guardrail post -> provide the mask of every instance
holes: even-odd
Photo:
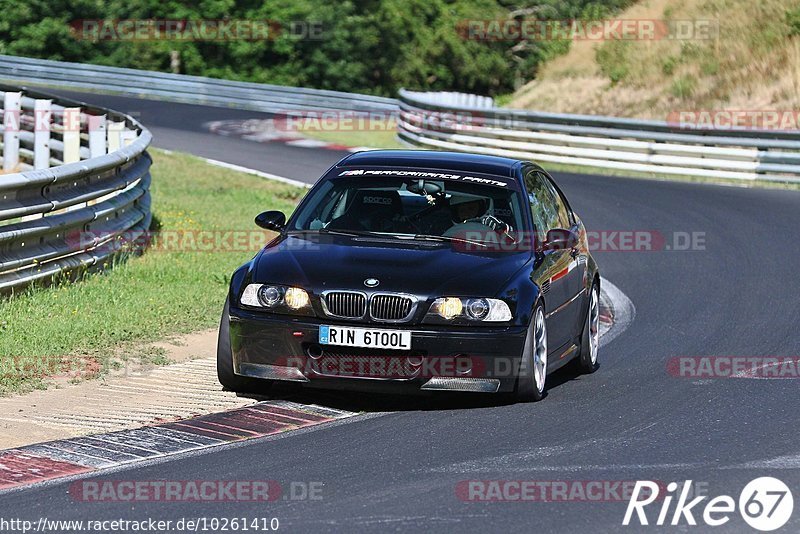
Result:
[[[120,133],[121,147],[125,147],[129,145],[135,141],[137,134],[135,131],[125,128]]]
[[[87,122],[89,141],[90,158],[94,158],[107,154],[106,131],[106,115],[90,115]]]
[[[19,141],[21,106],[21,92],[6,92],[4,96],[4,104],[3,123],[4,127],[3,144],[3,170],[7,172],[12,172],[18,169],[19,163]]]
[[[34,156],[33,163],[34,169],[46,169],[50,167],[50,135],[52,114],[51,109],[52,105],[52,101],[48,99],[36,99],[34,102]]]
[[[107,127],[107,140],[108,152],[111,153],[120,149],[123,145],[123,131],[125,126],[125,122],[108,122]]]
[[[77,107],[64,108],[63,123],[63,143],[64,147],[63,158],[63,163],[72,163],[80,161],[80,127],[81,129],[80,115],[81,109]]]
[[[77,102],[30,91],[21,91],[0,91],[0,109],[5,103],[2,120],[6,127],[0,139],[4,167],[11,172],[28,171],[33,167],[40,170],[0,178],[0,205],[0,297],[12,294],[19,288],[40,281],[49,281],[56,273],[72,271],[84,267],[84,257],[99,263],[115,258],[119,251],[115,237],[139,236],[151,220],[149,196],[149,159],[145,152],[153,136],[132,117],[109,110],[97,109],[103,116],[93,116]],[[110,141],[113,148],[125,144],[125,156],[107,157],[109,139],[106,116],[114,117]],[[84,133],[88,131],[90,148],[84,148]]]

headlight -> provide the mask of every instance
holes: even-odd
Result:
[[[288,313],[306,315],[314,315],[310,302],[310,298],[307,292],[301,288],[277,285],[261,284],[249,284],[245,288],[240,299],[241,304],[249,307],[267,309],[279,313]]]
[[[466,303],[466,310],[467,314],[471,319],[482,320],[487,317],[491,306],[487,299],[479,298],[481,299],[469,299]]]
[[[512,320],[512,315],[508,305],[503,300],[488,298],[468,298],[444,297],[436,299],[430,308],[428,314],[440,317],[447,320],[460,319],[471,321],[494,322],[503,322]]]
[[[280,303],[283,297],[282,293],[280,288],[273,286],[261,286],[257,292],[257,299],[260,304],[267,307],[272,307]]]
[[[456,298],[442,298],[436,300],[431,307],[431,311],[438,314],[444,318],[449,320],[461,315],[463,309],[463,305],[460,299]]]
[[[291,287],[286,290],[285,295],[285,300],[287,307],[293,310],[301,309],[310,305],[310,299],[308,294],[305,290],[295,287]]]

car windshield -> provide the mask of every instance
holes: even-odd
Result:
[[[289,223],[288,231],[332,231],[386,235],[462,239],[477,241],[497,239],[498,234],[514,238],[523,228],[524,221],[519,192],[511,187],[513,182],[495,182],[503,186],[449,180],[435,180],[395,177],[342,176],[327,180],[318,186]]]

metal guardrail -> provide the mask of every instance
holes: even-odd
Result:
[[[216,106],[267,112],[281,112],[297,110],[318,110],[323,109],[361,111],[392,111],[397,109],[398,103],[396,99],[334,91],[288,87],[151,71],[0,55],[0,81],[8,83],[44,86],[78,90],[86,89],[101,92],[184,103]]]
[[[544,113],[469,105],[466,95],[455,105],[453,94],[441,95],[401,90],[398,136],[401,140],[420,147],[478,153],[597,168],[660,174],[743,180],[759,180],[800,183],[800,132],[741,129],[716,130],[679,128],[666,122],[583,115]]]
[[[456,92],[419,92],[413,94],[419,103],[430,106],[447,109],[459,108],[470,109],[490,109],[495,107],[495,102],[492,97]]]
[[[151,219],[149,185],[151,160],[146,150],[152,139],[150,132],[133,118],[113,111],[23,88],[0,85],[0,96],[3,105],[2,150],[4,174],[0,174],[0,293],[6,293],[39,280],[45,280],[63,272],[100,265],[118,253],[123,245],[148,230]]]
[[[99,91],[154,99],[268,112],[339,110],[389,113],[398,116],[398,137],[420,147],[490,154],[602,169],[752,181],[800,182],[800,131],[757,131],[746,129],[717,130],[681,128],[667,122],[584,115],[546,113],[496,108],[490,98],[458,93],[420,93],[401,90],[399,100],[365,95],[232,81],[166,73],[0,55],[0,81]],[[51,151],[57,159],[66,149],[58,138],[51,141]],[[35,141],[30,132],[21,132],[19,140],[29,145]],[[25,145],[19,152],[25,157],[32,156]],[[81,158],[91,149],[90,143],[81,149]]]

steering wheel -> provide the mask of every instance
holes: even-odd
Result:
[[[487,214],[477,218],[468,219],[463,222],[472,222],[481,224],[496,232],[508,234],[509,232],[513,232],[513,227],[491,214]]]

